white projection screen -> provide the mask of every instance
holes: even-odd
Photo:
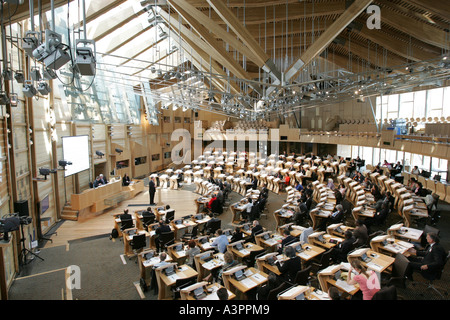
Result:
[[[66,177],[80,172],[86,170],[90,168],[89,145],[89,138],[86,134],[81,136],[70,136],[62,137],[63,155],[63,160],[73,163],[65,167],[64,176]]]

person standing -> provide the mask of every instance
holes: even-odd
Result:
[[[156,190],[156,186],[154,178],[151,178],[149,182],[149,189],[150,201],[150,205],[155,205],[154,201],[154,197]]]

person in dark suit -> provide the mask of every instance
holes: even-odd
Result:
[[[234,231],[230,240],[230,244],[231,243],[238,241],[243,240],[244,236],[242,230],[243,229],[239,226],[237,226]]]
[[[123,213],[120,215],[120,219],[121,221],[125,220],[129,220],[132,219],[131,213],[130,215],[128,209],[124,209]]]
[[[170,232],[171,230],[170,226],[165,223],[164,220],[161,219],[158,226],[155,231],[155,243],[157,252],[160,252],[161,243],[160,238],[162,233]]]
[[[151,207],[149,207],[144,211],[142,212],[142,216],[144,224],[144,225],[148,225],[148,222],[153,220],[154,221],[156,217],[156,216],[152,211]]]
[[[125,173],[123,178],[122,179],[122,185],[124,186],[128,186],[130,184],[131,180],[127,173]]]
[[[108,183],[107,179],[102,175],[104,174],[100,174],[99,177],[100,180],[103,185],[106,185]]]
[[[439,238],[435,232],[429,232],[426,237],[428,245],[426,246],[424,250],[416,250],[412,247],[409,251],[413,256],[408,257],[410,264],[411,268],[410,273],[412,279],[412,272],[418,272],[423,273],[424,277],[431,276],[435,275],[440,272],[443,267],[445,263],[446,256],[446,252],[444,248],[440,244]]]
[[[98,175],[93,183],[93,187],[96,188],[97,188],[103,185],[102,181]]]
[[[259,234],[259,233],[263,232],[263,227],[260,225],[258,220],[254,220],[253,222],[253,226],[251,230],[251,238],[253,241],[254,243],[255,239],[255,235]]]
[[[354,246],[356,248],[367,245],[368,243],[368,230],[366,226],[360,218],[356,222],[356,226],[354,230],[353,231],[353,236],[355,240]]]
[[[296,238],[292,236],[290,231],[289,228],[285,228],[283,231],[283,239],[282,239],[280,248],[278,250],[279,253],[282,253],[286,245],[296,240]]]
[[[354,246],[355,239],[353,238],[353,234],[351,231],[347,230],[344,234],[345,240],[341,242],[332,249],[331,254],[332,258],[337,262],[346,262],[347,260],[347,256],[350,251],[353,250]]]
[[[149,189],[150,201],[150,205],[155,205],[154,200],[154,196],[156,192],[156,184],[154,178],[151,178],[149,182]]]
[[[344,212],[342,204],[339,204],[335,206],[336,210],[327,218],[322,219],[322,221],[320,224],[319,229],[321,230],[325,230],[326,226],[330,224],[341,223],[344,217]]]
[[[297,272],[301,270],[301,258],[295,254],[295,249],[290,246],[289,246],[284,249],[285,256],[289,259],[285,261],[281,264],[277,260],[276,265],[280,273],[281,273],[280,276],[284,281],[288,281],[292,283],[295,279]]]

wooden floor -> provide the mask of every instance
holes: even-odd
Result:
[[[56,231],[57,234],[50,237],[54,243],[47,241],[45,248],[57,246],[66,246],[70,240],[74,240],[94,236],[110,233],[114,226],[113,214],[120,213],[127,207],[130,213],[147,208],[149,201],[149,194],[148,190],[144,190],[134,198],[129,200],[124,201],[117,206],[93,217],[86,219],[80,219],[76,221],[65,220]],[[160,190],[160,198],[157,191],[155,198],[156,205],[169,204],[175,211],[175,218],[195,213],[195,201],[200,195],[188,190],[178,189],[180,190],[167,190]],[[131,204],[144,204],[141,206],[128,206]]]

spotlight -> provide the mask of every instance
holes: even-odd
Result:
[[[37,94],[37,92],[36,88],[35,88],[30,80],[26,80],[22,90],[25,96],[31,98]]]
[[[55,71],[49,68],[44,68],[43,74],[43,78],[47,80],[57,79],[57,75]]]
[[[32,57],[33,57],[33,51],[38,47],[39,43],[40,33],[38,32],[32,31],[28,31],[25,33],[25,37],[23,37],[22,42],[22,47],[24,51],[25,51],[27,56]]]
[[[115,151],[120,154],[124,151],[118,148],[115,148]]]
[[[9,69],[4,69],[2,73],[3,80],[8,81],[12,79],[12,71]]]
[[[51,92],[51,88],[49,86],[46,82],[40,82],[38,85],[37,89],[42,95],[46,95]]]
[[[6,93],[7,92],[2,91],[1,93],[0,91],[0,105],[6,105],[10,103],[10,100]]]
[[[35,67],[31,67],[31,69],[30,74],[33,81],[39,81],[41,80],[41,76],[39,68]]]
[[[76,42],[76,56],[75,67],[81,75],[92,76],[95,74],[96,65],[95,52],[96,54],[95,46],[95,42],[92,40],[78,39]],[[88,46],[89,44],[92,45],[94,50]],[[79,46],[79,44],[84,44],[84,46]]]
[[[14,75],[15,80],[19,83],[24,83],[25,79],[24,75],[22,70],[19,70],[15,72],[15,77]]]
[[[62,36],[54,31],[47,29],[45,32],[45,42],[43,43],[33,51],[33,55],[38,61],[43,62],[49,68],[56,70],[60,68],[68,62],[70,61],[70,56],[68,52],[62,48]]]

